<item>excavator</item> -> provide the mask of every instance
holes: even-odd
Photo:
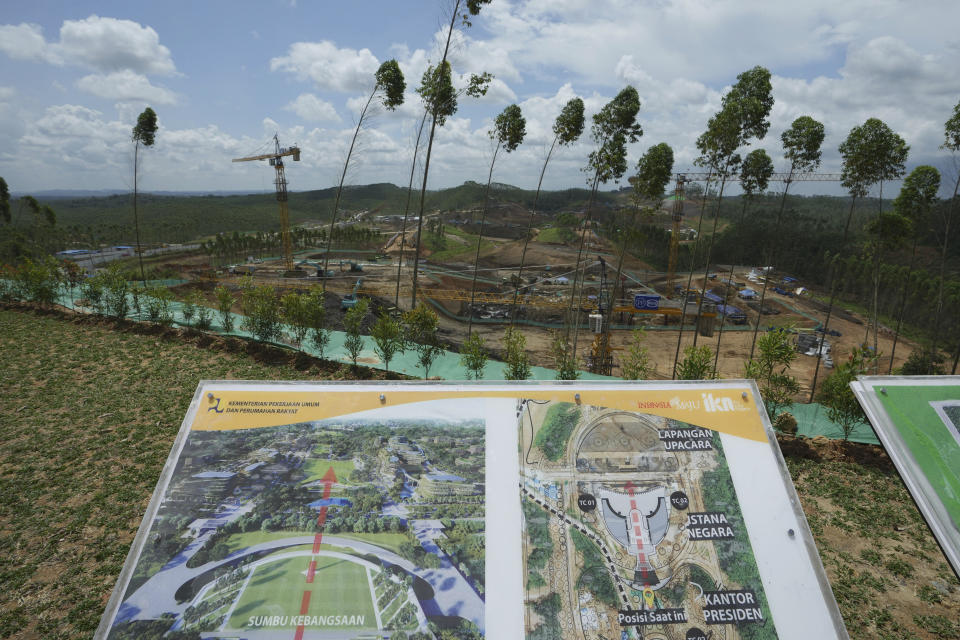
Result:
[[[356,282],[353,291],[345,296],[341,301],[341,310],[348,310],[354,307],[358,302],[358,291],[363,283],[363,278],[359,278]]]

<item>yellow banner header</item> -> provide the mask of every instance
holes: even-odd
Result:
[[[521,386],[509,390],[485,388],[466,389],[459,387],[426,386],[421,389],[391,387],[380,390],[331,385],[320,388],[261,390],[245,390],[241,388],[207,391],[201,401],[191,428],[204,431],[260,428],[328,419],[366,411],[413,403],[464,398],[507,398],[570,402],[661,416],[750,440],[763,441],[767,438],[753,391],[745,387],[727,388],[711,385],[653,389],[620,389],[577,387],[540,389],[535,386]]]

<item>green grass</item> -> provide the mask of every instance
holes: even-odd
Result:
[[[445,261],[469,255],[473,256],[476,251],[478,235],[467,233],[450,225],[445,228],[445,233],[462,239],[463,243],[451,238],[447,238],[444,247],[432,252],[429,258],[433,261]],[[424,245],[432,250],[436,246],[432,234],[424,233]],[[481,242],[481,252],[491,249],[497,246],[491,241],[485,238]]]
[[[197,384],[202,379],[280,379],[311,380],[331,375],[314,369],[298,370],[284,362],[274,367],[245,354],[242,345],[236,353],[217,351],[183,340],[177,332],[147,335],[114,329],[110,322],[83,318],[72,322],[62,316],[0,308],[0,406],[4,407],[0,428],[0,582],[0,638],[90,638],[98,623]]]
[[[313,531],[253,531],[249,532],[233,534],[227,537],[224,542],[232,552],[261,543],[292,537],[310,536],[315,535]]]
[[[283,560],[262,565],[255,570],[227,625],[230,629],[244,629],[249,616],[269,615],[296,616],[300,614],[300,607],[304,591],[309,589],[312,593],[307,614],[313,616],[329,615],[364,616],[364,625],[336,627],[340,629],[377,628],[366,571],[362,565],[338,558],[319,557],[313,585],[306,584],[305,574],[310,558],[306,556]],[[296,625],[288,624],[291,629]]]
[[[399,554],[401,544],[408,539],[407,534],[397,533],[355,533],[339,532],[332,535],[344,538],[367,542],[384,548]]]
[[[536,238],[536,242],[547,243],[566,244],[576,237],[571,229],[563,227],[552,227],[541,230]]]
[[[342,484],[351,484],[348,479],[350,474],[355,468],[352,460],[331,460],[312,458],[303,463],[302,471],[308,475],[303,482],[305,483],[320,480],[332,466],[337,479],[337,483]]]

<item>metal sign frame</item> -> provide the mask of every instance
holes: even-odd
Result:
[[[94,638],[107,639],[124,601],[139,558],[151,539],[151,529],[191,433],[295,424],[332,416],[339,418],[400,406],[426,406],[439,397],[466,406],[465,399],[483,403],[486,412],[485,477],[485,505],[498,504],[486,510],[488,537],[486,556],[486,638],[523,639],[524,599],[520,534],[522,525],[518,436],[519,400],[535,398],[590,407],[608,407],[714,429],[722,442],[743,520],[768,600],[777,639],[790,640],[812,637],[844,639],[848,636],[815,544],[754,380],[723,381],[630,382],[626,381],[522,382],[348,382],[336,383],[228,381],[202,381],[197,388]],[[311,409],[297,416],[270,418],[249,410],[251,427],[218,426],[218,421],[228,421],[231,406],[264,405],[263,399],[291,397],[309,398]],[[256,637],[274,637],[261,629]],[[239,398],[257,402],[234,402]],[[293,636],[282,632],[275,637]]]
[[[952,429],[947,423],[948,419],[941,409],[945,399],[929,402],[931,412],[940,418],[939,424],[934,420],[921,420],[923,416],[911,415],[909,420],[897,419],[884,404],[889,389],[901,387],[936,388],[957,388],[947,393],[952,404],[960,405],[960,376],[860,376],[850,386],[867,416],[870,423],[896,468],[955,573],[960,577],[960,523],[951,516],[941,494],[934,488],[935,474],[941,473],[919,462],[916,442],[907,429],[928,440],[925,455],[933,455],[942,462],[941,468],[949,469],[946,459],[960,460],[960,437],[954,424]],[[953,478],[960,478],[960,465],[953,468]],[[960,500],[955,500],[952,505],[955,510]]]

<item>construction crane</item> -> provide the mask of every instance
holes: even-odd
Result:
[[[273,138],[276,150],[272,153],[233,159],[232,162],[241,162],[259,160],[268,160],[270,165],[274,167],[276,172],[275,182],[276,192],[280,213],[282,246],[285,269],[288,273],[295,270],[293,261],[288,208],[287,202],[288,198],[283,159],[286,156],[292,156],[294,161],[300,161],[300,149],[295,145],[288,148],[281,147],[276,133]]]
[[[677,173],[675,177],[676,182],[669,253],[669,259],[666,283],[666,295],[673,295],[678,256],[680,225],[682,220],[684,192],[686,183],[712,180],[717,178],[716,173],[702,172]],[[830,173],[814,173],[774,173],[770,175],[769,181],[790,182],[821,181],[842,181],[842,174]],[[727,181],[740,181],[740,175],[732,175],[727,177]]]

